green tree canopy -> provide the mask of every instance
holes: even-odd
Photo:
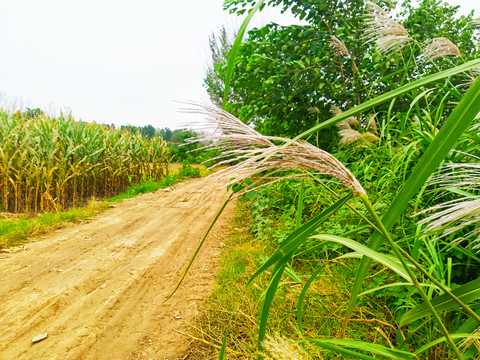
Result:
[[[291,11],[299,19],[306,21],[306,25],[281,26],[273,23],[250,31],[248,37],[239,49],[231,87],[230,102],[225,108],[244,121],[252,124],[265,135],[294,136],[308,128],[331,117],[332,105],[344,110],[408,81],[476,56],[478,52],[478,25],[471,15],[456,17],[458,8],[436,0],[423,0],[417,7],[407,0],[393,12],[389,2],[379,3],[384,10],[362,0],[347,1],[343,0],[269,0],[267,4]],[[382,49],[375,40],[379,20],[384,16],[396,15],[396,24],[405,31],[404,43],[393,44],[389,52]],[[445,37],[458,47],[462,57],[440,57],[431,63],[422,58],[422,51],[432,38]],[[226,0],[225,8],[240,15],[255,4],[255,0]],[[223,60],[215,66],[216,79],[224,79],[227,61]],[[318,141],[324,148],[331,145],[332,133],[324,132]],[[408,109],[411,99],[396,101],[394,110],[401,111]],[[211,95],[218,92],[211,84],[211,74],[207,74],[205,84]],[[463,79],[450,79],[459,84]],[[439,90],[445,84],[438,84]]]

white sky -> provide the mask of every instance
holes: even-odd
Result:
[[[71,111],[76,119],[119,125],[131,124],[140,126],[150,124],[158,128],[166,127],[175,128],[189,119],[177,109],[182,106],[174,101],[208,101],[208,96],[202,85],[209,58],[208,36],[224,24],[231,28],[238,27],[243,19],[231,16],[222,11],[223,0],[184,0],[180,1],[152,0],[0,0],[0,50],[0,99],[11,108],[21,106],[33,108],[39,107],[52,113],[61,109],[67,112]],[[256,26],[263,25],[272,19],[278,23],[289,24],[293,20],[289,17],[280,17],[277,11],[267,10],[254,16]],[[460,4],[465,12],[480,7],[475,0],[449,0],[449,4]]]

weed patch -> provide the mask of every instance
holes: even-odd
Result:
[[[5,247],[18,246],[26,242],[29,237],[40,235],[52,230],[57,229],[71,222],[86,220],[106,209],[110,206],[107,202],[99,202],[92,199],[86,207],[76,208],[72,208],[64,212],[46,213],[29,216],[25,214],[24,215],[11,217],[0,221],[0,249]]]
[[[198,339],[193,358],[202,359],[216,359],[225,334],[227,332],[226,354],[228,359],[256,359],[257,355],[258,319],[261,307],[259,299],[263,299],[271,273],[264,274],[256,278],[252,284],[247,286],[247,282],[265,259],[265,254],[272,253],[277,245],[277,236],[283,231],[288,231],[279,220],[275,220],[270,217],[272,227],[269,234],[265,231],[261,232],[261,237],[257,237],[252,234],[253,203],[241,198],[237,203],[236,216],[230,232],[226,240],[219,270],[216,276],[216,287],[205,305],[205,315],[192,325],[193,336]],[[319,260],[296,258],[291,262],[292,268],[282,280],[271,310],[267,339],[269,344],[265,348],[267,358],[274,359],[275,353],[286,338],[298,341],[307,338],[323,338],[339,332],[350,295],[349,284],[354,274],[354,260],[333,260],[326,258]],[[346,336],[352,339],[384,343],[381,333],[395,337],[392,316],[386,309],[381,299],[365,298],[353,315]],[[322,271],[311,284],[307,296],[303,297],[302,322],[303,334],[298,332],[297,323],[298,319],[297,312],[298,299],[309,277],[301,275],[299,283],[296,273],[310,274],[320,267]],[[329,358],[328,353],[308,346],[310,356],[315,355],[319,358]]]

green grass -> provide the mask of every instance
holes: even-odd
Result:
[[[166,188],[183,180],[176,174],[165,176],[160,182],[147,181],[140,184],[134,185],[130,187],[123,193],[112,198],[107,200],[109,202],[121,202],[121,200],[131,198],[136,196],[140,194],[143,194],[159,190],[159,189]]]
[[[221,255],[220,266],[216,276],[216,285],[210,297],[204,304],[205,314],[194,323],[190,332],[192,336],[198,339],[193,358],[210,359],[217,359],[225,333],[228,329],[225,358],[232,359],[256,359],[257,353],[256,342],[258,335],[258,319],[261,307],[259,300],[267,287],[270,274],[263,274],[257,277],[251,285],[246,285],[249,279],[265,259],[265,255],[274,252],[279,232],[288,230],[281,227],[284,221],[272,219],[273,225],[269,237],[265,235],[260,239],[251,233],[252,225],[251,203],[240,199],[237,204],[236,215],[230,231],[224,242],[225,246]],[[305,338],[323,338],[338,332],[342,324],[342,316],[350,297],[350,280],[355,274],[355,260],[315,260],[304,258],[293,261],[294,270],[298,273],[312,273],[318,266],[323,268],[322,272],[312,284],[303,304],[303,326]],[[298,339],[299,335],[296,326],[297,300],[308,278],[303,276],[301,285],[286,274],[280,284],[271,309],[267,337],[279,334],[286,337]],[[370,338],[373,333],[378,333],[374,328],[381,328],[384,333],[393,336],[391,327],[385,325],[394,322],[381,300],[372,298],[363,300],[352,317],[356,319],[348,329],[347,338],[383,343],[381,339]],[[329,358],[324,351],[309,348],[310,354],[317,354],[320,358]]]
[[[107,202],[92,200],[86,207],[76,208],[72,208],[62,212],[54,212],[39,214],[37,215],[33,214],[29,217],[26,215],[13,215],[9,218],[0,221],[0,249],[2,248],[22,245],[30,237],[43,234],[47,232],[64,226],[68,223],[90,219],[92,217],[101,212],[110,206]]]

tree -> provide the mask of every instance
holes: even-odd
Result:
[[[158,131],[159,135],[163,138],[164,141],[170,142],[172,137],[172,131],[167,127],[168,128],[161,129]]]
[[[23,116],[28,119],[32,119],[40,117],[45,115],[44,111],[39,108],[32,109],[28,108],[25,108],[27,109],[23,112]]]
[[[477,55],[478,27],[473,20],[472,14],[458,18],[453,17],[459,9],[435,0],[424,0],[416,8],[407,0],[400,9],[398,19],[404,19],[404,25],[390,18],[388,5],[383,9],[377,5],[359,0],[322,0],[269,0],[268,4],[290,10],[295,16],[306,21],[307,25],[281,26],[274,24],[250,31],[247,39],[239,49],[231,89],[230,102],[226,108],[244,121],[253,124],[262,134],[292,137],[316,124],[330,118],[332,105],[344,110],[406,82]],[[433,62],[426,62],[418,67],[419,55],[434,37],[448,37],[457,44],[464,58],[441,58]],[[403,37],[397,36],[392,43],[380,43],[379,19],[404,32]],[[224,7],[240,15],[257,1],[249,0],[227,0]],[[397,100],[393,111],[407,110],[412,99]],[[332,134],[323,132],[325,138],[315,139],[324,148],[332,145]],[[225,73],[225,60],[214,68],[221,80]],[[443,84],[438,84],[439,90],[444,93]],[[460,79],[450,79],[458,84]]]
[[[217,69],[226,63],[229,51],[233,42],[224,25],[220,29],[219,34],[212,33],[209,39],[209,44],[211,56],[211,62],[208,67],[204,81],[204,85],[206,88],[213,103],[219,107],[222,107],[224,87],[223,79],[219,77],[220,69]],[[233,37],[235,37],[234,33]]]

